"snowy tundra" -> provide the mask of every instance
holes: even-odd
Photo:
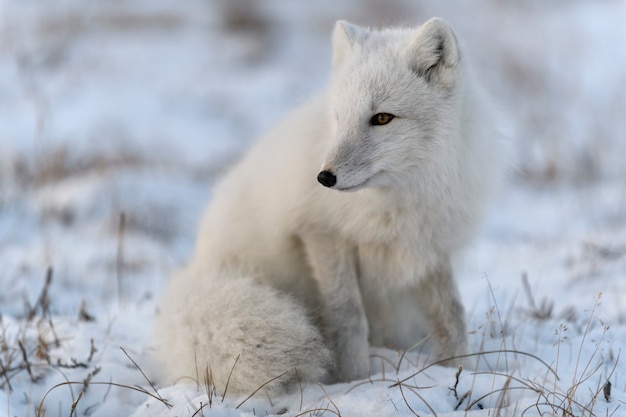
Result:
[[[370,371],[369,344],[407,349],[428,335],[433,361],[449,359],[448,364],[460,364],[467,347],[463,307],[453,277],[449,258],[472,237],[488,194],[493,189],[500,157],[491,115],[471,77],[469,66],[452,29],[437,17],[416,28],[369,30],[340,20],[333,34],[333,64],[329,90],[295,111],[250,150],[217,187],[201,225],[195,251],[185,268],[174,276],[165,295],[157,325],[159,359],[170,382],[182,378],[201,380],[209,373],[217,389],[247,395],[275,377],[264,389],[273,394],[288,391],[295,381],[348,381],[366,377]]]

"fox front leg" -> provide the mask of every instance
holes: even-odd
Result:
[[[467,358],[456,358],[467,353],[467,337],[465,324],[464,309],[460,299],[449,261],[446,260],[426,276],[420,283],[414,291],[418,306],[427,319],[434,345],[435,360],[442,360],[449,359],[443,365],[452,366],[471,363]]]
[[[365,378],[369,373],[368,323],[366,317],[358,282],[355,247],[328,237],[314,236],[304,240],[308,258],[320,291],[320,311],[323,327],[323,331],[335,355],[335,367],[331,372],[337,381],[348,381]]]

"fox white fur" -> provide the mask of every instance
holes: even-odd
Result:
[[[426,330],[432,342],[432,359],[457,363],[466,350],[464,312],[451,271],[450,257],[470,239],[497,174],[498,152],[490,114],[471,79],[467,61],[450,26],[436,17],[417,28],[370,30],[341,21],[335,25],[332,75],[329,90],[297,109],[253,147],[216,188],[200,229],[195,251],[187,266],[173,277],[165,296],[157,326],[159,358],[170,380],[189,378],[202,381],[209,373],[219,392],[228,384],[228,393],[249,394],[273,378],[280,377],[263,387],[271,393],[286,392],[297,381],[347,381],[367,377],[369,370],[369,344],[407,349],[420,340]],[[387,124],[373,123],[372,116],[383,113],[394,116]],[[316,179],[321,170],[333,179],[322,186]]]

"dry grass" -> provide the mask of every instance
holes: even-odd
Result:
[[[488,312],[483,326],[479,352],[463,356],[476,358],[479,365],[474,371],[459,367],[449,388],[455,400],[449,411],[491,409],[499,416],[513,416],[533,412],[543,415],[559,415],[563,417],[593,417],[599,402],[614,415],[620,407],[619,403],[611,404],[611,382],[620,359],[620,352],[614,357],[603,358],[601,349],[608,329],[595,315],[602,296],[597,297],[581,327],[580,345],[575,356],[573,378],[567,382],[560,376],[562,363],[562,344],[570,339],[568,325],[563,323],[554,331],[556,358],[555,363],[548,363],[538,355],[515,348],[514,334],[501,312],[494,294],[490,289],[494,305]],[[41,384],[45,375],[66,369],[83,370],[83,378],[73,381],[69,379],[50,388],[39,404],[38,416],[45,415],[47,395],[61,387],[69,387],[70,416],[77,412],[90,386],[114,386],[139,392],[158,401],[167,407],[170,403],[160,395],[157,389],[134,359],[122,348],[125,355],[147,383],[148,389],[112,381],[96,381],[101,369],[94,361],[94,354],[98,349],[92,339],[90,353],[80,360],[72,359],[68,362],[52,359],[51,350],[65,342],[56,335],[51,308],[50,290],[54,283],[54,274],[51,268],[46,272],[41,289],[34,303],[26,306],[22,323],[24,329],[18,339],[9,339],[4,331],[0,336],[0,389],[13,391],[12,381],[18,374],[26,375],[33,384]],[[411,382],[436,366],[452,358],[424,365],[412,360],[407,351],[402,351],[395,362],[382,357],[383,375],[351,385],[350,392],[367,385],[386,384],[387,389],[396,390],[408,410],[415,415],[419,415],[419,408],[428,410],[434,415],[436,410],[428,402],[427,391],[435,386],[421,386]],[[526,309],[509,308],[532,322],[549,323],[555,321],[554,302],[546,297],[539,304],[526,276],[522,281],[528,304]],[[345,413],[322,386],[323,399],[316,407],[303,407],[303,389],[300,383],[300,407],[296,415],[341,415]],[[200,416],[213,407],[217,397],[210,370],[206,369],[203,384],[208,401],[197,406],[193,415]],[[531,376],[513,365],[521,358],[526,358],[527,363],[543,367],[546,371],[541,377]],[[236,409],[240,409],[268,384],[284,375],[278,375],[260,386],[237,404]],[[603,326],[603,336],[596,340],[590,340],[590,331],[599,324]],[[83,320],[94,319],[83,302],[77,316]],[[525,399],[535,397],[533,404],[520,408],[520,391]],[[397,377],[407,364],[416,370],[404,378]],[[488,340],[499,340],[499,348],[490,350],[485,348]],[[492,378],[491,388],[483,393],[485,375]],[[26,327],[37,328],[37,336],[27,336]],[[228,394],[228,383],[219,398],[222,404]],[[420,351],[424,344],[417,344],[411,351]],[[585,356],[591,343],[594,347],[590,355]],[[597,381],[595,388],[589,388],[591,380]]]
[[[599,296],[583,326],[583,333],[575,365],[574,379],[566,384],[559,376],[562,342],[569,340],[567,324],[561,324],[555,331],[556,363],[549,364],[539,357],[515,348],[512,331],[499,307],[494,293],[490,290],[494,305],[487,313],[479,351],[467,356],[477,358],[477,363],[488,357],[495,358],[495,365],[484,362],[488,370],[471,372],[460,368],[451,387],[456,402],[449,411],[462,410],[469,411],[482,408],[495,410],[495,415],[512,416],[535,411],[541,415],[559,415],[565,417],[592,417],[599,400],[609,403],[611,396],[611,381],[619,361],[619,353],[613,361],[612,368],[606,372],[606,358],[599,358],[602,340],[588,341],[588,331],[596,321],[595,312],[600,300]],[[11,380],[20,374],[27,375],[33,384],[40,384],[44,376],[51,372],[66,369],[84,369],[84,378],[79,381],[67,380],[52,387],[40,402],[37,415],[44,415],[46,408],[45,400],[49,393],[61,387],[81,387],[77,394],[70,389],[71,415],[75,414],[89,387],[94,385],[113,386],[140,392],[168,406],[168,402],[158,394],[157,389],[134,361],[129,359],[148,382],[152,390],[109,381],[94,381],[101,369],[93,364],[93,355],[97,348],[91,340],[92,350],[87,358],[66,362],[52,361],[49,350],[63,342],[56,335],[50,307],[52,302],[49,295],[50,287],[53,283],[53,271],[49,268],[36,301],[26,307],[24,327],[35,322],[40,330],[36,340],[25,339],[10,340],[0,334],[0,389],[13,390]],[[434,414],[435,410],[428,402],[424,391],[435,387],[412,385],[411,380],[437,364],[421,365],[411,361],[406,352],[400,352],[398,361],[394,363],[385,358],[396,375],[387,374],[384,365],[382,377],[354,384],[351,390],[370,384],[387,384],[388,389],[397,390],[409,411],[416,415],[420,414],[415,404],[420,404]],[[556,319],[554,299],[536,297],[531,288],[527,276],[523,274],[522,283],[528,306],[521,312],[528,319],[544,323]],[[102,162],[101,167],[80,169],[72,166],[72,161],[61,158],[54,168],[42,170],[41,183],[60,180],[94,169],[99,170],[116,169],[116,159]],[[128,223],[125,214],[117,218],[118,251],[115,263],[118,281],[118,298],[121,305],[124,299],[123,286],[124,275],[132,271],[127,268],[124,252],[124,237]],[[520,375],[520,370],[509,365],[522,355],[546,368],[545,376],[539,380]],[[325,400],[319,406],[303,409],[301,405],[297,415],[342,415],[342,411],[322,387]],[[195,409],[194,416],[199,416],[212,407],[217,396],[208,368],[203,381],[208,400]],[[521,391],[536,396],[533,405],[521,410],[519,403],[511,399]],[[489,392],[479,394],[475,383],[480,376],[492,376],[492,385]],[[407,378],[398,379],[397,375],[406,363],[417,370]],[[235,407],[240,408],[280,374],[259,387]],[[596,347],[590,358],[582,359],[583,347],[595,342]],[[472,377],[471,388],[461,392],[457,391],[460,380]],[[488,350],[484,348],[487,340],[500,338],[499,349]],[[87,312],[87,307],[84,303],[77,314],[83,320],[93,320],[93,316]],[[592,391],[587,388],[592,377],[600,381]],[[227,386],[221,396],[222,403],[229,392]],[[578,316],[567,317],[567,322],[578,321]],[[621,405],[617,403],[610,414],[615,414]],[[142,162],[128,158],[129,165]],[[423,348],[423,344],[418,344],[412,350]],[[497,371],[503,365],[505,371]],[[301,385],[301,403],[303,398]]]
[[[494,297],[494,308],[488,312],[487,323],[483,328],[480,352],[470,355],[477,358],[478,363],[486,357],[495,357],[495,365],[486,372],[470,372],[459,368],[451,390],[456,400],[456,409],[476,409],[489,397],[488,409],[493,406],[497,414],[520,415],[517,408],[511,409],[510,394],[520,389],[537,396],[532,407],[541,415],[594,416],[594,407],[603,399],[608,403],[611,397],[611,381],[620,358],[619,352],[611,368],[604,376],[607,359],[601,357],[600,347],[604,340],[589,341],[588,334],[590,326],[598,319],[594,316],[599,297],[585,324],[575,365],[574,378],[562,388],[563,381],[559,377],[562,344],[569,339],[567,324],[561,324],[555,331],[556,362],[550,365],[532,354],[518,350],[508,337],[511,331],[501,314]],[[53,272],[51,268],[46,276],[39,296],[34,304],[26,309],[23,330],[18,338],[9,340],[0,319],[0,389],[14,391],[11,382],[17,375],[25,374],[35,384],[41,383],[43,377],[50,372],[69,368],[86,370],[84,380],[63,382],[52,387],[40,402],[37,415],[45,414],[45,400],[49,392],[65,386],[70,387],[71,399],[70,416],[74,415],[89,386],[97,385],[114,386],[140,392],[168,406],[141,369],[127,353],[128,358],[153,388],[151,392],[142,388],[110,382],[93,381],[101,369],[92,363],[97,349],[92,339],[89,357],[67,362],[53,361],[50,355],[51,349],[63,343],[56,334],[50,307],[49,289],[53,282]],[[77,155],[67,145],[39,150],[33,158],[14,160],[9,174],[21,189],[34,189],[70,178],[97,173],[104,174],[124,169],[137,169],[154,163],[143,155],[126,147],[107,154],[98,153]],[[82,15],[55,16],[42,22],[39,29],[44,37],[52,35],[60,41],[37,63],[21,61],[23,65],[41,65],[48,68],[58,66],[64,58],[65,42],[94,26],[122,32],[133,30],[176,30],[184,24],[180,16],[173,14],[130,15],[114,11],[86,22]],[[600,156],[594,146],[597,141],[590,137],[589,144],[561,162],[558,155],[568,154],[567,141],[557,138],[539,144],[548,157],[538,159],[529,154],[528,163],[520,167],[521,176],[527,181],[543,184],[568,179],[577,182],[597,178],[603,170]],[[261,14],[253,1],[233,1],[223,0],[225,30],[234,34],[258,39],[261,46],[255,53],[260,57],[270,46],[271,20]],[[382,377],[354,384],[352,390],[367,384],[381,383],[390,384],[389,389],[398,390],[408,409],[417,416],[411,395],[434,413],[432,408],[420,393],[432,387],[411,385],[409,380],[435,365],[421,366],[410,361],[403,352],[397,363],[389,363],[398,375],[402,364],[408,363],[417,370],[410,378],[399,380],[388,375],[384,367]],[[544,73],[536,67],[530,66],[512,49],[512,55],[504,58],[508,80],[520,89],[538,93],[539,100],[549,100]],[[132,268],[125,258],[124,237],[126,230],[136,224],[131,214],[123,214],[114,219],[119,239],[115,266],[118,288],[118,300],[122,305],[124,277]],[[546,297],[537,302],[526,277],[524,284],[529,306],[524,312],[533,320],[544,322],[555,319],[554,301]],[[519,376],[519,370],[511,370],[509,363],[518,356],[525,356],[546,368],[545,377],[540,382]],[[377,21],[398,19],[408,14],[399,1],[377,8],[370,2],[365,20]],[[545,113],[543,106],[529,106],[538,110],[525,115],[531,132],[541,132],[554,125],[553,113]],[[300,384],[301,405],[299,415],[342,415],[341,411],[322,386],[326,406],[302,411],[303,388]],[[208,368],[203,379],[208,401],[201,404],[192,416],[203,415],[205,408],[211,409],[217,394]],[[474,383],[480,375],[493,375],[491,391],[476,398]],[[484,350],[486,339],[501,337],[500,349]],[[45,128],[46,103],[37,103],[39,124]],[[457,392],[459,381],[472,376],[472,388],[464,392]],[[590,358],[582,359],[583,347],[595,342],[596,348]],[[78,313],[81,320],[89,321],[94,319],[83,303]],[[35,338],[26,338],[26,327],[35,326],[38,332]],[[599,381],[595,390],[588,392],[584,389],[593,377]],[[212,177],[216,173],[212,170],[198,174],[204,177]],[[242,407],[265,383],[237,406]],[[228,383],[220,398],[223,402],[228,392]],[[71,390],[73,385],[81,388],[76,396]],[[495,386],[501,377],[506,381],[501,386]],[[621,404],[616,404],[610,416],[616,413]],[[619,113],[623,103],[616,103],[615,109]],[[504,363],[505,372],[495,371]],[[602,139],[602,130],[598,128],[597,136]]]
[[[76,408],[90,386],[114,386],[139,392],[156,399],[166,406],[170,406],[136,362],[125,349],[121,349],[132,364],[144,378],[153,391],[153,393],[139,386],[132,386],[111,381],[96,381],[95,379],[103,368],[95,364],[94,355],[98,350],[93,339],[90,340],[90,349],[87,356],[82,361],[72,357],[67,361],[60,358],[52,359],[52,350],[60,347],[67,341],[59,338],[56,334],[51,307],[52,301],[49,296],[49,291],[53,282],[53,269],[49,268],[39,295],[32,306],[26,304],[24,316],[20,323],[21,328],[14,337],[9,335],[0,315],[0,389],[6,390],[9,394],[14,392],[12,381],[21,374],[26,374],[32,384],[40,385],[50,373],[57,372],[64,376],[64,370],[85,370],[81,381],[66,380],[51,387],[41,399],[36,409],[36,415],[40,417],[46,414],[45,400],[50,393],[61,387],[69,387],[71,404],[69,411],[70,416],[76,415]],[[78,314],[78,321],[93,320],[83,303]],[[80,387],[79,393],[75,394],[72,387]],[[33,401],[27,397],[27,401]]]
[[[93,173],[104,174],[127,168],[138,168],[153,164],[150,160],[129,148],[120,146],[120,148],[107,153],[101,152],[76,154],[67,144],[40,150],[34,158],[16,158],[12,165],[12,176],[18,186],[27,189],[38,188],[52,183],[59,182],[68,178],[86,176]]]
[[[74,414],[76,407],[83,396],[91,386],[103,386],[107,388],[116,387],[141,393],[158,401],[166,407],[171,408],[171,404],[159,394],[158,390],[142,369],[123,347],[121,349],[126,357],[143,377],[152,389],[153,393],[138,385],[131,386],[126,384],[109,381],[93,381],[94,377],[103,369],[98,366],[94,366],[92,370],[87,373],[82,381],[73,381],[67,380],[64,382],[56,384],[46,391],[45,395],[41,399],[36,409],[36,417],[43,417],[46,413],[45,403],[49,394],[61,387],[69,387],[72,402],[70,408],[70,417]],[[58,363],[57,367],[72,368],[83,367],[87,368],[85,363],[75,363],[69,366]],[[92,349],[87,362],[91,362],[95,348],[92,341]],[[73,394],[72,386],[79,386],[80,388],[78,395]],[[102,401],[106,401],[108,390]],[[90,414],[85,410],[86,415]]]

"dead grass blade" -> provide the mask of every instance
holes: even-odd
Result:
[[[286,371],[281,374],[265,382],[254,391],[235,407],[235,409],[238,409],[253,396],[264,387],[270,383],[282,377],[288,373],[290,371]]]
[[[455,356],[439,360],[428,365],[409,376],[391,385],[390,388],[396,386],[401,383],[404,383],[422,373],[433,366],[440,365],[453,359],[457,359],[492,354],[497,354],[508,353],[526,356],[534,359],[546,367],[549,372],[552,373],[558,381],[559,378],[555,370],[543,360],[536,355],[526,352],[513,349],[500,349],[498,350],[485,351]]]
[[[70,411],[69,417],[71,417],[75,414],[74,413],[79,401],[81,400],[83,395],[83,391],[82,391],[80,392],[79,393],[78,398],[72,403]]]
[[[48,291],[51,284],[53,275],[53,271],[52,267],[48,267],[46,271],[46,275],[44,285],[38,298],[34,305],[30,309],[26,317],[27,321],[33,320],[37,313],[38,308],[41,308],[42,316],[45,316],[46,312],[48,311],[50,300],[49,301]]]
[[[236,358],[230,371],[227,379],[222,397],[221,403],[223,403],[224,400],[228,389],[231,377],[237,363],[240,358],[241,355],[239,354]]]
[[[335,403],[330,397],[328,393],[324,387],[323,386],[323,385],[318,383],[318,384],[324,393],[329,402],[330,402],[335,409],[337,414],[335,415],[340,416],[341,416],[340,410],[339,409]]]
[[[204,403],[200,402],[200,407],[190,416],[192,417],[196,417],[201,411],[203,414],[203,410],[208,404],[209,403]]]
[[[152,382],[146,375],[143,371],[139,366],[126,351],[123,347],[119,347],[127,357],[141,374],[151,387],[153,390],[157,398],[164,404],[169,408],[171,408],[171,405],[165,400],[163,398],[158,392],[158,391],[155,386]]]
[[[21,340],[18,340],[18,346],[21,352],[24,365],[26,370],[29,375],[31,382],[35,382],[37,381],[32,372],[29,359],[25,348]]]
[[[13,392],[13,389],[9,379],[11,379],[8,373],[8,370],[3,363],[1,359],[0,360],[0,374],[3,378],[4,376],[5,382],[2,384],[0,384],[0,389],[6,384],[9,393]]]
[[[134,391],[139,392],[156,400],[160,402],[170,409],[172,407],[167,400],[153,394],[141,387],[137,386],[132,386],[111,382],[103,382],[98,381],[94,382],[90,382],[90,385],[99,385],[114,386],[120,388],[128,389]],[[36,417],[43,417],[45,413],[45,409],[43,407],[46,399],[49,394],[56,389],[63,386],[82,385],[84,384],[84,381],[67,381],[55,385],[49,389],[41,400],[36,410]]]
[[[408,389],[421,400],[435,417],[437,416],[436,412],[435,411],[425,399],[419,394],[415,388],[405,384],[399,383],[398,382],[398,386],[400,390],[400,392],[405,403],[409,409],[414,415],[419,417],[419,416],[412,408],[409,404],[404,394],[404,392],[402,388],[403,386]]]

